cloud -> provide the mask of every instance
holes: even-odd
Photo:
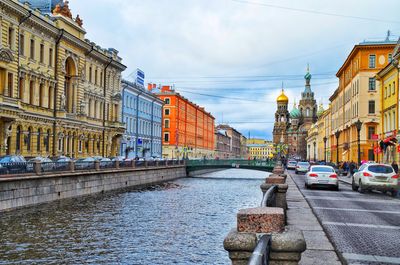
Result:
[[[378,37],[383,39],[388,29],[394,30],[395,34],[400,34],[400,24],[353,19],[265,7],[226,0],[87,0],[70,2],[73,14],[79,13],[83,19],[88,38],[104,47],[113,47],[118,50],[128,68],[124,74],[125,78],[138,67],[145,71],[149,81],[158,83],[173,84],[188,98],[212,112],[218,121],[222,121],[222,112],[225,120],[246,134],[250,130],[266,137],[271,136],[276,105],[275,100],[279,93],[282,80],[290,99],[289,110],[294,99],[299,100],[304,84],[302,77],[305,73],[306,65],[310,63],[313,76],[312,86],[316,98],[327,106],[329,97],[337,86],[335,74],[355,44],[365,39]],[[379,17],[389,20],[397,20],[398,0],[389,0],[381,5],[372,0],[348,0],[328,1],[306,0],[301,1],[289,0],[254,0],[254,2],[340,14],[374,18]],[[244,99],[241,101],[211,97],[188,93],[188,91]],[[256,77],[241,79],[234,77],[241,76],[272,76],[277,76],[258,81]],[[295,80],[287,75],[296,75]],[[261,102],[250,102],[245,100],[256,100]],[[266,123],[253,123],[258,121],[266,121]],[[184,91],[186,86],[193,89]],[[211,76],[220,78],[200,78]],[[232,89],[242,87],[242,90]]]

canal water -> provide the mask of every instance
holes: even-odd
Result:
[[[114,264],[229,264],[228,254],[223,248],[223,241],[230,229],[236,227],[236,214],[239,209],[258,206],[263,196],[259,186],[268,174],[264,172],[236,169],[232,169],[204,175],[199,178],[187,178],[174,181],[164,185],[158,185],[146,189],[123,192],[115,192],[66,200],[0,214],[0,264]]]

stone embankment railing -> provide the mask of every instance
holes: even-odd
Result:
[[[27,162],[22,162],[0,163],[0,176],[21,175],[40,175],[53,174],[58,172],[63,173],[71,173],[79,171],[100,171],[120,169],[158,167],[163,167],[185,165],[185,160],[165,160],[155,161],[151,160],[147,161],[138,161],[134,160],[120,161],[88,161],[76,160],[78,161],[56,162],[43,162],[39,161]]]
[[[231,230],[224,240],[224,247],[228,252],[233,265],[256,264],[264,264],[267,259],[270,265],[292,264],[296,264],[300,261],[302,252],[306,251],[306,244],[302,231],[290,229],[286,228],[286,212],[287,208],[286,195],[288,188],[288,184],[286,184],[286,175],[282,166],[276,166],[270,176],[266,178],[266,182],[260,185],[264,196],[266,192],[275,191],[275,197],[268,203],[259,207],[239,210],[237,217],[237,227]],[[262,248],[266,253],[259,253]],[[252,254],[256,248],[257,253]],[[258,242],[261,244],[257,247]]]

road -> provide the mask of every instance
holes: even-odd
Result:
[[[342,258],[350,264],[400,264],[400,200],[378,192],[369,192],[362,194],[352,191],[350,185],[340,182],[340,191],[334,191],[327,189],[318,188],[308,189],[304,188],[304,175],[296,175],[293,171],[289,171],[300,190],[312,208],[318,219]]]

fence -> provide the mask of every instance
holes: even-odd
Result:
[[[57,172],[87,171],[94,170],[121,169],[155,167],[161,167],[177,165],[184,165],[184,160],[172,160],[150,161],[129,161],[131,160],[123,161],[80,161],[58,162],[20,162],[0,163],[0,176],[19,175],[34,175],[49,174]]]

